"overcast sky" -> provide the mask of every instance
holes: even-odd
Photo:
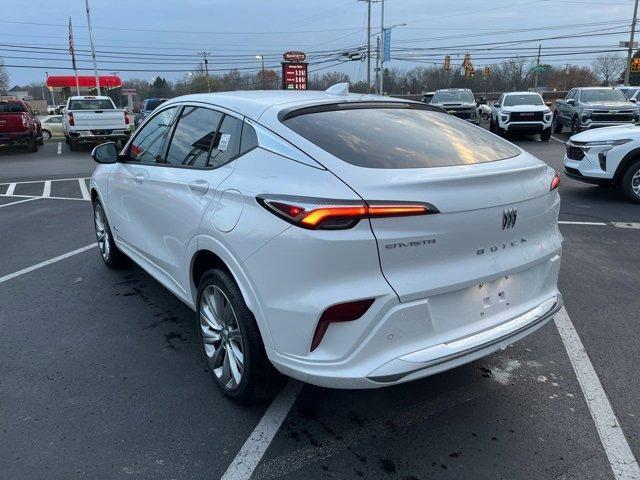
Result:
[[[366,76],[366,62],[352,62],[337,65],[337,52],[366,44],[366,2],[351,0],[90,0],[99,68],[103,73],[118,72],[124,78],[152,78],[158,74],[174,80],[181,78],[197,64],[196,53],[203,51],[212,52],[211,69],[223,71],[235,66],[250,70],[260,67],[255,54],[265,54],[267,66],[279,67],[279,55],[286,50],[312,51],[310,71],[340,70],[350,74],[355,81]],[[615,49],[619,41],[627,39],[634,0],[385,0],[385,26],[407,23],[393,30],[393,48],[434,50],[394,51],[390,67],[408,68],[442,62],[444,54],[451,54],[454,62],[460,62],[465,51],[471,51],[475,66],[490,65],[509,55],[534,55],[538,44],[542,44],[543,63],[559,64],[572,63],[590,64],[601,51]],[[0,57],[4,58],[12,85],[44,80],[45,74],[70,74],[70,59],[66,51],[68,17],[72,16],[77,49],[87,49],[89,44],[83,0],[0,0]],[[375,33],[380,27],[380,3],[372,7],[372,25]],[[91,64],[85,52],[78,52],[79,67],[90,68]],[[574,38],[551,39],[547,37],[582,35]],[[493,42],[512,42],[499,45],[479,45]],[[47,67],[42,69],[18,67],[14,65]]]

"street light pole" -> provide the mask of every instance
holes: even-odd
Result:
[[[381,28],[380,33],[379,64],[379,95],[383,95],[384,71],[384,0],[381,0]]]
[[[371,93],[371,0],[367,0],[367,93]]]
[[[625,72],[624,83],[625,86],[629,86],[630,78],[631,63],[632,59],[633,51],[633,44],[637,19],[637,13],[639,0],[635,0],[632,23],[631,24],[630,38],[629,42],[628,49],[627,63]]]
[[[97,91],[97,95],[101,97],[101,91],[97,66],[95,48],[92,35],[92,31],[90,14],[90,10],[88,0],[85,0],[86,13],[87,17],[87,21],[91,50],[93,62],[94,72]]]
[[[256,58],[260,60],[261,60],[261,68],[262,86],[262,90],[266,90],[265,81],[265,74],[264,59],[264,55],[256,55]]]

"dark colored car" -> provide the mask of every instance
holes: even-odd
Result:
[[[167,100],[166,98],[151,98],[143,101],[142,105],[139,111],[134,118],[134,124],[136,128],[139,126],[150,113]]]
[[[14,145],[27,147],[28,151],[33,152],[37,151],[38,145],[42,145],[43,141],[41,124],[31,108],[26,102],[19,100],[9,100],[7,101],[0,101],[0,145]]]

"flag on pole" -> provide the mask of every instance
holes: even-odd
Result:
[[[69,30],[68,37],[69,51],[71,56],[73,69],[76,70],[76,64],[75,53],[73,35],[72,24],[71,17],[69,17],[69,21],[68,30]]]

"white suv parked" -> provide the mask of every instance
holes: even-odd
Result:
[[[196,311],[204,352],[217,386],[229,397],[247,402],[272,396],[278,384],[279,372],[318,385],[341,388],[371,388],[400,383],[449,369],[496,351],[538,329],[563,305],[557,285],[562,239],[557,226],[559,206],[558,174],[539,160],[510,143],[426,104],[374,96],[349,95],[343,85],[324,92],[236,92],[186,96],[164,102],[140,127],[119,155],[113,142],[96,147],[92,155],[99,164],[90,182],[100,254],[107,265],[115,266],[127,255]]]
[[[501,95],[498,101],[493,104],[490,120],[490,131],[501,134],[506,132],[515,133],[539,133],[541,141],[550,141],[553,114],[539,93],[533,92],[508,92]]]
[[[585,131],[572,136],[566,144],[566,153],[564,158],[565,172],[567,176],[588,183],[604,185],[619,186],[629,200],[640,204],[640,127],[635,125],[625,125]]]

